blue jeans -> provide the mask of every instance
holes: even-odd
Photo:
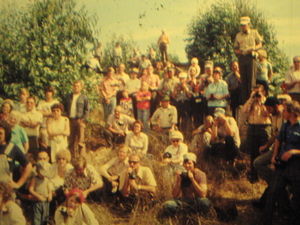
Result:
[[[33,225],[46,225],[49,218],[49,211],[50,203],[48,202],[35,202],[33,206]]]
[[[115,96],[111,98],[109,103],[106,103],[104,99],[103,98],[102,102],[104,113],[104,118],[105,122],[107,120],[109,115],[112,114],[116,106],[117,100],[116,102],[116,98]]]
[[[206,214],[210,208],[211,204],[210,200],[206,198],[202,198],[198,197],[199,198],[191,199],[183,198],[179,199],[175,199],[169,200],[163,203],[162,214],[160,214],[164,217],[172,216],[176,214],[177,213],[198,213],[202,213]]]
[[[139,120],[143,123],[144,127],[144,131],[148,131],[150,129],[149,125],[150,109],[137,109],[137,116],[138,120]]]

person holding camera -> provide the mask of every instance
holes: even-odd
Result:
[[[259,150],[260,146],[264,146],[268,141],[271,135],[271,118],[264,104],[266,98],[263,93],[263,86],[257,84],[253,90],[250,97],[242,107],[242,112],[246,114],[248,124],[247,135],[247,143],[248,149],[247,149],[250,154],[250,165],[249,178],[250,182],[256,182],[258,179],[257,172],[253,165],[254,160],[259,154]]]
[[[197,159],[196,155],[193,153],[186,153],[184,157],[183,165],[185,170],[183,171],[178,171],[176,174],[176,179],[172,194],[173,194],[174,199],[164,202],[161,210],[159,213],[159,218],[171,217],[178,213],[189,213],[194,212],[207,213],[211,205],[210,201],[207,197],[207,190],[208,192],[206,174],[195,166]]]
[[[125,208],[129,212],[131,212],[138,200],[146,205],[151,203],[156,192],[156,188],[157,184],[154,176],[150,168],[140,165],[140,156],[134,153],[130,155],[128,160],[129,166],[122,172],[120,176],[119,191],[121,192],[121,196],[120,200],[123,204]]]
[[[214,112],[214,121],[211,128],[211,137],[210,142],[211,146],[205,150],[205,154],[212,159],[219,158],[226,160],[228,162],[234,163],[234,159],[239,155],[240,139],[239,130],[236,122],[234,118],[229,116],[225,116],[225,110],[222,108],[216,108]]]
[[[264,225],[272,225],[272,219],[275,203],[282,194],[282,190],[288,185],[292,186],[290,189],[291,194],[290,207],[288,216],[290,221],[289,224],[294,225],[299,225],[300,223],[300,174],[300,125],[300,105],[296,100],[291,102],[288,102],[284,105],[283,116],[286,122],[283,124],[275,141],[274,150],[271,161],[275,166],[275,173],[272,179],[267,196],[266,204],[264,210],[263,219]]]

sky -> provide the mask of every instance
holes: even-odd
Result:
[[[135,41],[142,52],[145,52],[148,46],[152,43],[156,43],[162,29],[166,31],[170,37],[171,41],[169,48],[170,53],[177,54],[182,61],[186,61],[185,47],[186,43],[184,40],[188,37],[187,32],[188,25],[199,12],[207,10],[215,0],[78,0],[80,4],[84,5],[90,14],[96,16],[98,29],[100,30],[99,34],[99,38],[104,44],[110,40],[113,34],[122,35],[126,38],[131,38]],[[300,19],[300,14],[297,12],[300,7],[300,0],[252,0],[258,9],[262,11],[270,23],[274,25],[280,47],[290,58],[296,55],[300,54],[300,31],[299,27]]]
[[[185,50],[186,43],[184,40],[188,37],[187,32],[187,27],[199,12],[206,12],[215,0],[77,0],[80,6],[84,6],[89,15],[93,16],[97,20],[98,38],[104,45],[112,39],[113,34],[121,35],[129,39],[133,39],[143,54],[151,43],[156,43],[162,29],[166,31],[170,37],[171,42],[169,48],[169,52],[178,56],[182,62],[187,61]],[[300,0],[251,0],[274,27],[277,34],[277,38],[279,42],[279,46],[286,54],[290,59],[296,55],[300,55],[300,31],[299,27],[300,21]],[[33,0],[13,0],[20,5],[35,1]],[[0,0],[0,3],[10,2],[12,0]]]

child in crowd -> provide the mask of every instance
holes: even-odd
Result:
[[[268,94],[268,85],[271,80],[273,74],[272,67],[271,63],[267,60],[267,53],[265,50],[261,49],[262,50],[258,50],[258,58],[257,67],[256,80],[256,84],[260,84],[263,85],[265,90],[267,94],[266,97]]]
[[[142,82],[142,84],[140,90],[136,93],[137,107],[137,117],[143,124],[144,128],[146,131],[149,130],[149,123],[148,123],[150,116],[150,109],[151,93],[149,90],[148,84],[146,82]]]
[[[49,162],[43,161],[39,161],[36,165],[36,169],[37,175],[33,177],[30,183],[29,188],[29,192],[35,197],[36,201],[33,205],[33,220],[32,224],[35,225],[42,225],[47,224],[47,222],[49,218],[49,211],[50,203],[52,199],[52,192],[51,183],[49,179],[50,175],[49,174],[51,166]]]
[[[122,94],[119,105],[120,105],[122,109],[122,113],[123,113],[131,117],[133,117],[133,106],[132,99],[133,98],[129,97],[128,91],[124,90],[123,90],[121,94]]]

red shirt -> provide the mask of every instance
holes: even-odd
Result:
[[[150,109],[150,105],[151,93],[150,91],[139,91],[136,93],[137,105],[137,109]]]

